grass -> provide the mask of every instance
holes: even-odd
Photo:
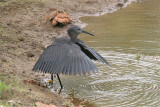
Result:
[[[3,5],[8,6],[9,3],[7,2]]]
[[[3,34],[2,32],[2,36],[9,36],[9,34],[8,34],[4,32]]]
[[[0,2],[0,6],[5,7],[3,6],[8,6],[10,4],[7,2],[4,3]]]
[[[3,107],[16,107],[8,103],[2,104],[0,101],[0,107],[2,106]]]
[[[3,31],[4,29],[1,25],[0,27],[0,31]]]
[[[4,42],[2,41],[4,40],[0,39],[0,44]]]
[[[3,92],[5,92],[9,91],[10,87],[10,85],[7,85],[5,82],[1,81],[0,82],[0,97],[1,97]]]
[[[2,96],[3,98],[2,94],[7,93],[8,93],[11,87],[12,86],[7,84],[3,81],[0,81],[0,99],[3,99]],[[0,102],[0,106],[5,107],[11,107],[13,106],[7,103],[4,103]]]
[[[2,36],[8,36],[9,35],[7,31],[4,27],[0,26],[0,32]]]
[[[20,83],[20,82],[19,78],[15,77],[16,78],[13,77],[13,79],[10,79],[15,81],[12,81],[11,86],[12,86],[17,90],[20,92],[24,91],[23,90],[23,87]]]
[[[13,107],[12,105],[8,103],[8,100],[11,100],[9,99],[16,96],[16,94],[13,90],[15,90],[19,92],[22,92],[22,88],[23,89],[19,81],[20,81],[19,78],[15,77],[17,76],[14,76],[10,75],[12,76],[5,75],[1,73],[0,74],[0,101],[3,101],[1,102],[0,103],[0,107],[1,107],[2,104],[2,107]],[[17,103],[16,105],[18,105]]]

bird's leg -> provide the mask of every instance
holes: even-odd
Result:
[[[61,92],[61,91],[63,88],[59,75],[57,73],[57,77],[59,81],[61,88],[61,89],[60,89],[58,94],[62,93]]]
[[[60,90],[64,89],[63,88],[59,75],[57,73],[57,77],[59,81],[61,88]]]
[[[53,74],[51,74],[51,80],[48,80],[49,84],[49,85],[53,85]]]
[[[53,82],[53,74],[51,74],[51,79]]]

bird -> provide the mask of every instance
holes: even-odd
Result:
[[[67,31],[68,36],[62,37],[55,39],[55,41],[44,50],[35,64],[32,70],[35,71],[45,73],[49,73],[51,74],[51,78],[53,81],[53,74],[57,75],[61,88],[60,90],[64,89],[63,88],[63,86],[59,76],[59,74],[72,75],[86,75],[92,73],[90,72],[96,73],[94,72],[98,72],[98,69],[92,60],[97,60],[105,64],[109,64],[105,58],[104,58],[93,49],[88,46],[81,40],[78,37],[79,34],[84,33],[93,36],[95,35],[86,31],[80,27],[76,25],[72,25]]]

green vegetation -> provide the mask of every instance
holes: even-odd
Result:
[[[74,106],[71,99],[68,99],[67,101],[66,99],[63,105],[66,107],[74,107]]]
[[[0,105],[4,106],[5,107],[12,107],[12,105],[8,103],[8,100],[11,100],[8,98],[11,98],[17,95],[16,94],[15,92],[17,91],[20,92],[22,91],[22,86],[20,84],[19,79],[15,76],[7,76],[3,74],[0,73]],[[16,104],[17,106],[19,105],[17,104]]]
[[[0,31],[3,31],[4,29],[1,25],[0,27]]]
[[[2,32],[2,36],[9,36],[9,34],[8,34],[4,32],[3,34]]]
[[[5,82],[1,81],[0,82],[0,99],[1,97],[3,92],[5,92],[9,91],[10,87],[10,85],[7,85]]]
[[[0,74],[0,79],[1,79],[0,83],[2,83],[2,86],[5,86],[5,85],[8,86],[8,89],[12,88],[12,89],[15,89],[19,91],[21,91],[22,87],[19,81],[20,81],[19,78],[17,76],[12,76],[12,75],[11,76],[6,76],[6,75]],[[0,85],[1,85],[1,84]]]
[[[0,44],[4,42],[2,41],[4,40],[0,39]]]
[[[0,2],[0,6],[5,7],[3,6],[8,6],[9,3],[7,2],[2,3],[4,2]]]
[[[7,103],[3,104],[0,102],[0,107],[2,106],[3,107],[16,107],[11,105],[12,104]]]
[[[139,52],[136,56],[136,60],[138,60],[139,61],[141,57]]]
[[[0,27],[0,32],[2,36],[8,36],[7,32],[1,25]]]
[[[3,5],[8,6],[9,3],[7,2]]]

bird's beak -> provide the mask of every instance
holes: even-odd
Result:
[[[92,36],[93,36],[95,35],[84,30],[81,32],[88,34]]]

